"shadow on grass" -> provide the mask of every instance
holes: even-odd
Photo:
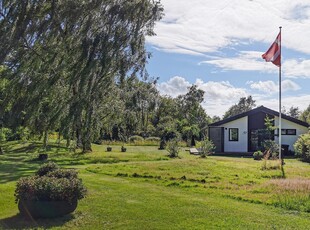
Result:
[[[5,183],[15,181],[22,177],[32,175],[39,168],[41,164],[46,163],[46,161],[38,160],[37,156],[42,149],[42,144],[37,142],[26,143],[14,142],[8,142],[3,145],[5,150],[3,155],[0,155],[0,183]],[[49,160],[57,163],[62,166],[71,165],[83,165],[90,162],[91,160],[84,159],[84,156],[78,153],[73,155],[69,153],[66,147],[55,145],[52,144],[46,152],[49,156]],[[92,163],[98,163],[97,161]]]
[[[48,229],[52,227],[57,227],[61,226],[75,218],[73,214],[70,214],[63,217],[50,219],[34,219],[28,218],[19,214],[16,215],[11,217],[0,219],[0,229],[9,229],[7,230],[14,229],[38,229],[36,228]]]
[[[21,177],[30,175],[31,174],[39,167],[39,164],[30,163],[25,161],[29,156],[27,154],[21,153],[14,154],[12,153],[6,153],[3,155],[1,155],[0,160],[0,183],[4,183],[14,181]]]

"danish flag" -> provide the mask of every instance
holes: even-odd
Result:
[[[281,66],[281,33],[280,31],[274,42],[271,46],[267,51],[267,52],[262,55],[262,58],[265,59],[266,62],[271,62],[275,65],[279,67]]]

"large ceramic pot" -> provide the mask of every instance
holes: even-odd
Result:
[[[18,204],[18,208],[21,214],[27,216],[29,216],[33,218],[51,218],[63,216],[72,212],[76,209],[77,205],[77,200],[70,203],[67,201],[46,201],[26,200],[20,200]]]

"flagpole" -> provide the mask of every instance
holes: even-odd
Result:
[[[282,165],[282,114],[281,109],[282,111],[281,100],[281,68],[282,64],[281,61],[280,61],[279,69],[279,159]],[[280,36],[281,36],[279,40],[280,45],[280,59],[281,60],[281,55],[282,55],[281,50],[282,46],[281,45],[282,36],[281,32],[282,26],[279,27],[280,31]]]

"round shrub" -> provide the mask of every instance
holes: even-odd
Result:
[[[129,137],[128,141],[134,143],[139,142],[143,142],[144,140],[144,138],[140,136],[136,135]]]
[[[86,188],[82,185],[82,180],[77,177],[77,172],[73,170],[60,169],[57,164],[53,163],[48,163],[41,166],[37,172],[35,176],[25,177],[18,180],[16,188],[15,193],[16,202],[23,201],[66,201],[70,203],[73,203],[80,199],[84,198],[86,194]]]
[[[254,160],[261,160],[263,158],[264,154],[263,155],[262,151],[259,150],[259,151],[254,152],[253,155]]]
[[[306,134],[304,134],[300,136],[294,145],[295,152],[296,156],[300,157],[303,161],[310,162],[310,133]]]
[[[60,178],[44,176],[40,177],[36,176],[31,176],[33,177],[29,177],[21,178],[17,183],[17,187],[15,191],[15,197],[17,202],[21,200],[28,200],[51,201],[64,201],[73,202],[80,199],[84,198],[86,191],[82,184],[81,180],[76,178],[72,179],[64,178]]]

